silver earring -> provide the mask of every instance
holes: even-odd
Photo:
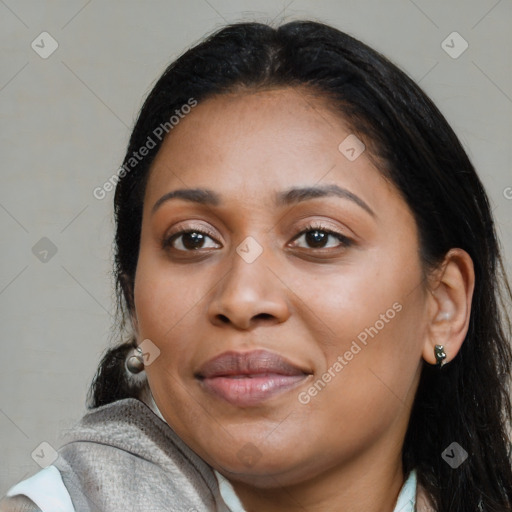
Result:
[[[436,364],[439,369],[440,368],[445,364],[446,354],[444,350],[444,346],[435,344],[434,352],[436,361]]]
[[[142,348],[138,347],[134,349],[134,353],[128,358],[126,362],[126,366],[128,371],[133,374],[137,374],[141,372],[144,368],[143,351],[142,353]]]

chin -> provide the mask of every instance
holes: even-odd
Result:
[[[228,479],[263,488],[278,487],[285,484],[292,485],[300,482],[311,476],[311,471],[305,462],[308,458],[307,454],[297,453],[297,441],[289,445],[272,446],[267,443],[260,448],[248,439],[247,441],[237,441],[235,445],[241,447],[234,450],[235,442],[227,449],[218,452],[218,448],[214,448],[206,459],[212,467]]]

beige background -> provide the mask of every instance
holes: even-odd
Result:
[[[0,80],[1,154],[0,223],[1,238],[0,301],[1,354],[0,361],[0,496],[13,484],[40,469],[30,455],[42,441],[58,446],[58,433],[82,416],[85,394],[101,354],[108,342],[113,302],[111,276],[112,192],[102,201],[95,199],[92,190],[105,182],[120,166],[132,124],[144,97],[168,63],[196,41],[227,22],[249,20],[282,22],[305,17],[328,22],[380,50],[416,79],[442,110],[466,147],[489,192],[508,262],[512,261],[512,110],[512,73],[510,63],[512,51],[512,2],[508,0],[386,0],[248,1],[218,0],[160,1],[94,0],[56,1],[0,0],[0,38],[2,53]],[[59,43],[56,51],[44,60],[30,46],[42,32],[47,32]],[[457,58],[450,57],[440,45],[455,30],[470,46]],[[49,241],[38,242],[46,236],[58,251],[41,262],[31,249],[49,250]],[[451,45],[460,50],[464,41],[457,38]],[[52,47],[45,38],[45,51]]]

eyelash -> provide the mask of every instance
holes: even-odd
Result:
[[[188,229],[181,230],[167,237],[162,240],[162,249],[174,249],[172,246],[173,242],[181,236],[187,234],[196,233],[207,236],[216,241],[215,239],[215,235],[211,232],[203,228],[199,229],[190,228]],[[180,250],[178,251],[185,252],[193,252],[192,250],[186,251]]]
[[[322,232],[328,235],[332,236],[337,239],[340,243],[339,247],[347,248],[351,246],[353,242],[349,238],[342,234],[329,228],[321,223],[316,224],[312,223],[307,225],[304,229],[293,238],[293,242],[309,232],[313,231],[317,231]],[[322,247],[321,249],[316,249],[318,251],[322,251]],[[330,250],[337,249],[335,248],[330,248]],[[312,250],[315,250],[313,247]]]
[[[327,250],[331,250],[336,249],[340,247],[347,248],[354,244],[351,239],[340,233],[332,230],[321,224],[312,223],[308,225],[292,239],[292,242],[297,240],[304,235],[313,231],[318,231],[337,238],[340,243],[337,248],[327,248]],[[213,240],[218,243],[215,239],[214,234],[204,229],[194,229],[192,228],[179,231],[167,237],[162,240],[162,249],[174,249],[172,246],[173,242],[183,235],[194,233],[196,233],[210,237]],[[325,251],[325,248],[310,248],[310,250],[317,251]],[[194,252],[194,250],[186,250],[178,249],[179,252]]]

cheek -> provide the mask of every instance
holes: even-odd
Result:
[[[188,393],[184,392],[185,388],[190,385],[190,376],[184,370],[190,367],[195,342],[194,337],[197,325],[195,318],[201,306],[201,291],[191,276],[184,272],[170,272],[169,265],[161,261],[153,254],[146,254],[142,250],[139,259],[135,283],[135,304],[137,315],[139,342],[149,339],[158,349],[158,357],[145,369],[151,390],[157,405],[166,418],[178,430],[186,417],[188,422],[183,428],[182,436],[186,439],[187,425],[199,421],[200,412],[190,407]],[[169,401],[169,396],[173,396],[173,400]]]
[[[291,288],[298,299],[296,306],[303,318],[316,318],[316,322],[305,320],[305,326],[322,329],[328,334],[324,339],[316,335],[317,341],[335,349],[343,349],[343,343],[348,343],[347,351],[351,340],[358,339],[362,342],[389,331],[406,316],[416,315],[421,312],[422,305],[421,294],[421,271],[419,263],[412,258],[405,258],[394,252],[373,251],[361,256],[356,255],[352,261],[333,272],[313,277],[305,271],[301,276],[289,274],[286,281],[294,284]]]
[[[388,323],[371,314],[362,325],[352,321],[348,310],[338,317],[347,328],[331,338],[329,345],[324,345],[323,354],[325,365],[315,376],[315,381],[298,397],[306,414],[300,424],[300,432],[323,432],[317,440],[319,450],[327,454],[335,452],[348,457],[352,451],[371,444],[395,427],[404,431],[408,422],[408,414],[413,400],[420,368],[421,350],[417,341],[418,332],[414,329],[416,312],[410,305],[404,305],[401,310],[398,304],[394,308],[373,310],[387,315]]]
[[[349,407],[355,415],[360,415],[365,411],[386,409],[390,404],[400,406],[411,390],[421,359],[421,353],[424,341],[424,295],[421,283],[421,269],[419,263],[396,254],[386,260],[381,253],[378,259],[367,258],[366,264],[344,269],[331,276],[308,280],[306,276],[295,281],[294,291],[306,307],[302,306],[303,318],[310,318],[305,323],[317,343],[318,361],[322,361],[318,376],[329,383],[323,389],[321,382],[311,393],[315,395],[320,389],[331,410],[334,414],[343,414],[342,409]]]
[[[169,266],[164,259],[143,250],[140,254],[135,281],[134,298],[137,315],[138,333],[139,342],[148,339],[157,346],[160,351],[158,363],[148,368],[148,373],[155,370],[161,366],[167,368],[181,368],[190,355],[190,349],[191,335],[194,331],[194,317],[203,306],[201,300],[205,292],[200,285],[200,281],[185,272],[171,271]]]
[[[135,306],[141,335],[147,337],[154,333],[158,339],[163,333],[170,332],[180,319],[198,302],[202,292],[200,285],[201,280],[195,279],[193,274],[173,269],[167,260],[164,253],[152,247],[142,239],[135,280],[134,295]]]

